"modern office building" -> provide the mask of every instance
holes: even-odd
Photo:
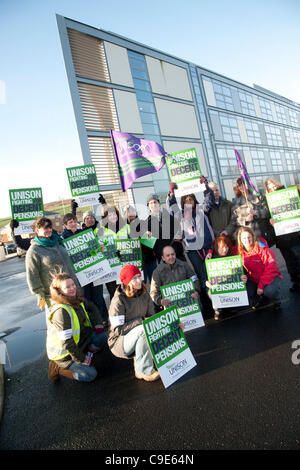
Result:
[[[110,128],[159,142],[168,153],[191,148],[196,149],[202,173],[219,184],[222,194],[231,200],[234,195],[233,186],[239,174],[233,148],[239,151],[256,186],[262,190],[265,178],[273,176],[287,186],[300,183],[300,105],[259,86],[248,86],[189,62],[112,33],[57,15],[57,21],[81,145],[84,164],[94,163],[102,192],[112,196],[115,203],[144,203],[148,194],[154,192],[164,197],[169,190],[169,177],[165,167],[157,173],[138,179],[126,193],[122,193],[117,167],[109,133]]]

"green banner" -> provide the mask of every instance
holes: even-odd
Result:
[[[176,306],[160,312],[153,316],[144,320],[143,325],[147,340],[153,359],[160,374],[165,387],[167,387],[186,373],[197,364],[189,348],[185,337],[179,325],[179,315]]]
[[[188,279],[186,280],[180,281],[162,286],[160,288],[162,299],[168,299],[171,301],[167,307],[169,308],[176,307],[181,321],[184,326],[184,331],[188,331],[205,325],[204,323],[199,302],[196,298],[192,297],[191,294],[195,293],[195,287],[192,279]]]
[[[266,197],[271,216],[271,218],[275,220],[274,229],[277,236],[289,233],[300,231],[300,221],[299,194],[296,186],[276,191],[270,193],[266,193]]]
[[[92,229],[88,229],[87,231],[81,232],[63,240],[63,243],[67,251],[74,270],[82,286],[87,284],[107,274],[111,269],[105,255],[102,252],[97,238],[96,238]]]
[[[171,157],[166,157],[167,168],[168,168],[170,179],[173,182],[177,184],[186,182],[191,181],[195,179],[199,180],[202,175],[195,147],[181,151],[167,154]]]
[[[38,217],[44,217],[44,208],[43,203],[42,188],[28,188],[26,189],[15,189],[9,190],[10,203],[11,207],[12,218],[20,222],[25,222],[32,221]]]
[[[69,183],[71,191],[72,197],[75,198],[79,196],[83,196],[94,193],[99,193],[99,187],[95,167],[92,163],[91,165],[86,165],[68,168],[66,169]]]
[[[237,306],[248,305],[248,299],[246,285],[242,278],[244,273],[241,256],[237,255],[238,256],[223,257],[210,259],[205,261],[208,280],[210,284],[210,290],[212,297],[212,302],[214,307],[223,308]]]
[[[115,244],[122,266],[129,265],[133,265],[137,266],[141,271],[142,267],[142,260],[141,243],[141,239],[115,239]]]

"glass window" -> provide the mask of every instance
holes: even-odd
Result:
[[[133,68],[130,70],[132,70],[132,74],[134,78],[145,79],[143,80],[148,80],[148,77],[147,72],[137,69]]]
[[[289,110],[290,122],[291,120],[291,125],[294,126],[298,127],[299,125],[297,115],[298,113],[296,111],[289,109],[288,112]]]
[[[285,112],[285,108],[282,106],[276,103],[275,104],[276,113],[277,117],[277,121],[284,124],[288,124],[287,123]]]
[[[274,120],[270,102],[261,98],[259,98],[259,102],[262,116],[263,119],[272,120],[272,121]]]
[[[159,134],[159,130],[158,125],[149,124],[145,123],[143,123],[143,129],[145,134],[153,134],[157,135]]]
[[[257,144],[261,144],[261,138],[258,125],[256,122],[245,120],[245,125],[249,143]]]
[[[270,151],[269,153],[270,155],[272,170],[276,172],[283,171],[282,159],[281,158],[282,152],[276,151]]]
[[[153,102],[152,94],[150,93],[138,90],[137,89],[136,94],[137,100],[140,101],[138,100],[149,102]]]
[[[230,175],[234,175],[238,176],[239,172],[235,156],[234,149],[232,148],[226,148],[217,146],[217,151],[222,175],[226,176]]]
[[[153,124],[157,124],[157,119],[155,114],[151,113],[140,112],[141,121],[144,123]]]
[[[248,93],[239,91],[238,93],[239,95],[241,107],[244,114],[248,114],[254,116],[256,116],[256,114],[252,96]]]
[[[278,127],[267,125],[265,125],[265,129],[266,133],[267,141],[269,145],[281,146],[283,145],[281,137],[280,130]]]
[[[136,89],[142,90],[146,91],[151,92],[151,88],[149,83],[147,81],[134,78],[133,79],[134,85]]]
[[[231,93],[230,87],[223,84],[222,83],[215,80],[212,80],[215,96],[217,106],[221,108],[229,110],[234,111],[234,108]]]
[[[140,100],[139,99],[138,105],[139,109],[141,112],[154,113],[156,112],[155,108],[153,103],[147,102]]]

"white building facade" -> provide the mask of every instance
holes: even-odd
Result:
[[[169,55],[123,37],[57,15],[58,26],[80,140],[84,164],[94,163],[96,169],[101,192],[111,197],[115,204],[131,203],[144,205],[148,194],[155,192],[164,199],[168,191],[170,182],[166,167],[154,174],[139,178],[126,193],[122,193],[120,181],[110,136],[110,129],[117,130],[160,143],[168,153],[195,147],[202,172],[211,181],[217,182],[223,195],[231,200],[234,195],[233,186],[239,174],[233,149],[239,151],[256,186],[261,190],[266,177],[273,177],[286,186],[300,183],[300,105],[258,86],[250,87],[186,61]]]

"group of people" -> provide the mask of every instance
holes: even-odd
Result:
[[[276,243],[285,260],[292,284],[290,291],[300,290],[300,232],[276,237],[265,197],[253,195],[239,177],[235,186],[235,197],[231,202],[221,196],[218,185],[201,176],[200,183],[204,184],[203,200],[200,204],[194,194],[182,196],[179,205],[175,196],[177,186],[171,182],[166,202],[166,208],[162,207],[156,194],[150,194],[147,200],[149,215],[146,219],[140,219],[134,207],[128,206],[123,218],[116,207],[108,206],[103,196],[99,194],[99,202],[103,207],[102,219],[97,221],[94,212],[84,212],[82,225],[79,229],[76,213],[77,204],[72,200],[72,211],[63,217],[64,230],[60,236],[53,229],[51,219],[44,217],[37,219],[33,227],[34,237],[31,241],[15,235],[15,243],[26,251],[26,270],[28,286],[37,297],[38,306],[46,311],[47,331],[47,352],[49,360],[48,377],[55,382],[62,376],[81,381],[92,381],[98,372],[93,364],[94,355],[108,345],[112,354],[121,358],[134,358],[135,377],[148,381],[158,380],[159,376],[150,352],[142,324],[144,319],[168,306],[170,299],[162,299],[160,286],[188,279],[193,279],[195,290],[191,295],[200,302],[204,316],[213,315],[217,321],[223,312],[212,308],[210,289],[204,260],[240,254],[245,272],[243,279],[246,284],[250,306],[257,308],[266,298],[270,299],[275,310],[280,309],[280,282],[282,275],[278,269],[276,258],[271,246]],[[103,285],[95,286],[91,283],[81,288],[73,270],[62,240],[87,229],[92,229],[97,237],[110,235],[115,239],[122,238],[152,237],[156,240],[152,249],[142,243],[143,271],[132,265],[123,266],[120,275],[120,285],[113,281],[106,284],[110,299],[108,308],[103,293]],[[276,191],[283,187],[277,182],[269,178],[265,183],[266,192]],[[19,224],[12,219],[11,225],[12,231]]]

